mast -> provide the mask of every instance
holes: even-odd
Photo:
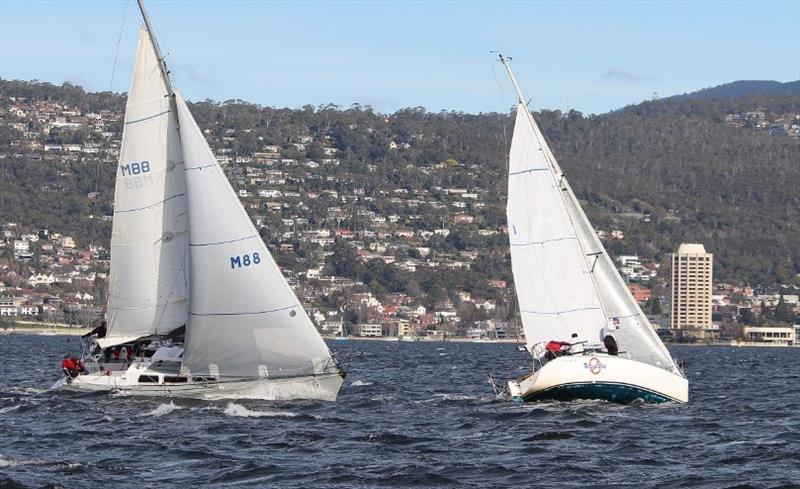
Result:
[[[527,104],[521,90],[510,66],[509,62],[512,58],[503,56],[501,53],[498,53],[499,60],[505,67],[517,94],[518,99],[518,103],[524,107],[526,116],[531,124],[535,127],[535,124],[530,113],[527,108]],[[551,158],[545,153],[545,159],[551,166],[560,180],[564,180],[564,174],[557,162]]]
[[[157,63],[167,90],[170,101],[170,109],[175,115],[176,125],[181,126],[177,116],[178,113],[175,98],[175,93],[172,84],[169,71],[167,68],[165,58],[162,54],[153,28],[143,0],[137,0],[138,6],[142,15],[146,30],[151,41],[158,63]]]
[[[509,62],[512,58],[506,58],[500,53],[498,53],[499,61],[503,64],[507,71],[517,94],[519,103],[527,106],[524,100],[521,90],[511,69]]]

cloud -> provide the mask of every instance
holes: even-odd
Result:
[[[599,76],[599,79],[606,80],[618,80],[630,83],[638,83],[652,79],[652,77],[647,75],[641,75],[624,70],[615,68],[609,68]]]
[[[223,86],[220,80],[214,78],[210,78],[205,76],[193,67],[187,64],[180,64],[170,65],[168,59],[168,67],[184,76],[193,83],[209,88],[219,88]]]

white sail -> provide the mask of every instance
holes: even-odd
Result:
[[[562,191],[547,159],[544,142],[536,131],[525,106],[519,103],[510,154],[507,215],[513,274],[527,345],[550,340],[568,340],[574,332],[584,339],[594,339],[605,322],[605,316],[589,273],[586,257],[577,238],[561,196]]]
[[[677,367],[668,351],[638,304],[633,297],[601,243],[572,191],[567,185],[567,209],[576,225],[578,237],[585,249],[599,252],[597,260],[593,265],[593,276],[603,308],[608,316],[619,318],[620,328],[614,333],[620,347],[626,351],[630,358],[657,366],[677,371]]]
[[[188,269],[188,223],[185,179],[175,115],[171,112],[166,90],[150,38],[144,28],[140,33],[135,67],[127,102],[122,144],[117,172],[111,245],[111,262],[108,307],[108,332],[102,346],[117,344],[147,335],[166,333],[186,324],[187,311],[186,288]]]
[[[189,199],[190,229],[190,251],[192,267],[189,316],[183,361],[183,372],[233,377],[277,377],[307,375],[321,372],[331,361],[329,350],[283,276],[216,160],[184,101],[177,95],[178,113]]]
[[[668,351],[656,334],[638,304],[633,298],[594,231],[537,125],[522,103],[518,107],[514,137],[511,150],[511,167],[517,166],[516,170],[510,170],[509,189],[509,235],[513,237],[511,211],[512,205],[519,210],[515,212],[515,220],[524,212],[529,217],[541,213],[551,205],[563,209],[566,220],[562,222],[570,230],[553,227],[554,220],[537,223],[551,232],[570,237],[560,241],[568,247],[545,258],[524,252],[525,246],[516,246],[512,237],[512,261],[524,327],[528,344],[554,339],[568,341],[570,336],[566,331],[577,332],[580,338],[592,342],[602,340],[600,330],[610,318],[619,317],[621,325],[615,336],[621,348],[633,359],[672,370],[678,370]],[[558,314],[563,322],[549,321],[524,312],[531,297],[523,297],[515,261],[525,263],[534,261],[549,269],[563,267],[548,260],[573,260],[576,270],[580,269],[580,279],[564,274],[550,274],[549,279],[542,274],[538,293],[543,294],[567,310],[583,305],[587,311],[594,306],[592,314],[580,319],[573,315]],[[536,167],[550,178],[552,192],[538,191],[529,178],[523,185],[513,172]],[[545,233],[528,238],[533,242],[553,238]],[[565,295],[558,295],[565,285],[574,291]],[[591,295],[585,291],[587,285],[591,290]],[[512,180],[517,188],[512,191]],[[577,246],[572,246],[573,236]]]

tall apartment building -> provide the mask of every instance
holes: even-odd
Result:
[[[712,309],[713,254],[706,252],[702,244],[682,243],[677,252],[672,254],[672,300],[670,317],[672,329],[685,330],[696,330],[694,335],[704,338],[713,332]]]

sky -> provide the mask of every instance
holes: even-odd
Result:
[[[424,107],[430,111],[505,112],[515,103],[513,88],[492,50],[513,57],[512,66],[532,109],[570,109],[599,114],[657,96],[675,95],[742,79],[790,81],[800,79],[800,1],[538,1],[534,2],[428,1],[301,1],[297,2],[152,0],[145,2],[178,90],[189,100],[242,100],[268,106],[297,108],[306,105],[370,105],[379,112],[390,113],[405,107]],[[0,0],[0,76],[4,79],[39,80],[59,84],[68,81],[92,91],[128,91],[141,18],[135,0],[73,1]]]

